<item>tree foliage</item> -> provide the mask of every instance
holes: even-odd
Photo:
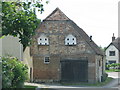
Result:
[[[20,61],[19,61],[15,58],[6,57],[2,57],[2,87],[5,88],[14,88],[23,87],[24,83],[24,81],[28,79],[28,67]]]
[[[39,18],[38,20],[36,15],[35,12],[35,8],[38,8],[38,10],[41,14],[44,10],[43,5],[41,2],[37,2],[33,4],[34,3],[28,2],[2,2],[2,14],[3,12],[2,21],[2,35],[11,35],[15,37],[19,36],[20,41],[23,45],[23,46],[25,50],[25,47],[30,45],[32,35],[34,35],[34,31],[37,27],[40,22]]]

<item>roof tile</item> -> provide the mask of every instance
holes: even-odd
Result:
[[[57,8],[44,20],[69,20],[69,18],[58,8]]]

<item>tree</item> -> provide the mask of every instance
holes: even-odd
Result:
[[[24,83],[24,81],[28,79],[28,67],[16,58],[6,57],[2,57],[2,87],[5,88],[18,88],[23,87]]]
[[[33,4],[34,3],[28,2],[2,2],[2,14],[3,12],[2,21],[2,36],[5,35],[11,35],[15,37],[19,36],[20,41],[23,45],[23,50],[27,47],[25,46],[29,46],[31,42],[31,38],[34,34],[34,32],[40,22],[39,18],[38,20],[36,15],[35,12],[35,8],[38,8],[38,10],[41,14],[44,10],[43,5],[40,1],[38,2],[37,0],[37,2]],[[47,0],[46,3],[48,3]]]
[[[105,52],[106,47],[103,47],[99,46],[100,50],[103,50],[101,51]]]

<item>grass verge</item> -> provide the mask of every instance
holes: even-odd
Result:
[[[105,72],[120,72],[120,69],[111,69],[109,70],[105,70]]]
[[[34,89],[38,87],[36,86],[24,85],[24,88],[34,88]]]
[[[66,82],[62,83],[61,84],[61,85],[70,86],[103,86],[107,84],[114,79],[110,77],[106,77],[108,78],[103,82],[99,82],[94,84],[84,83],[64,83]]]

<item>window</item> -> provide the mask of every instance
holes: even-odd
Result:
[[[115,56],[115,51],[109,51],[109,56]]]
[[[109,61],[109,64],[116,63],[116,61]]]
[[[39,36],[41,37],[38,38],[38,45],[49,45],[49,41],[47,36],[46,38],[46,35],[43,34]]]
[[[76,45],[76,37],[75,37],[71,34],[69,34],[65,39],[65,45],[70,45],[68,46],[72,45]]]
[[[45,57],[44,59],[44,63],[51,63],[49,61],[49,57]]]

